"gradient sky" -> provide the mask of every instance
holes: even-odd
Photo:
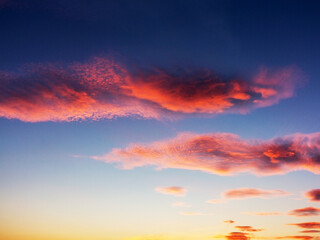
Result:
[[[114,1],[92,0],[0,0],[0,202],[0,239],[7,240],[200,240],[218,239],[235,240],[264,239],[287,239],[320,240],[320,67],[320,5],[318,1],[230,1],[172,1],[122,0]]]

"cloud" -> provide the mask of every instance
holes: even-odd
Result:
[[[297,209],[291,211],[289,214],[290,215],[301,217],[305,217],[314,216],[320,215],[320,208],[308,207],[305,208]]]
[[[239,232],[230,232],[229,234],[224,237],[228,240],[250,240],[250,238],[248,234],[247,233]]]
[[[281,213],[277,212],[244,212],[243,214],[249,215],[262,216],[268,216],[281,215]]]
[[[218,114],[234,112],[245,113],[257,108],[273,105],[284,99],[292,97],[299,82],[302,78],[298,70],[292,66],[277,70],[261,69],[259,73],[251,79],[243,79],[239,77],[225,77],[208,70],[175,70],[171,71],[162,69],[130,71],[127,67],[105,58],[94,58],[85,63],[59,64],[31,64],[23,66],[19,72],[0,72],[0,117],[11,119],[17,119],[27,122],[88,120],[111,119],[119,117],[131,117],[149,119],[170,119],[193,114]]]
[[[0,87],[0,117],[4,117],[10,119],[17,119],[28,122],[55,121],[64,121],[110,119],[117,117],[126,117],[136,115],[145,118],[158,118],[160,114],[151,107],[134,98],[130,97],[123,93],[122,85],[126,78],[126,70],[119,65],[105,59],[97,58],[86,64],[75,64],[64,67],[49,65],[35,65],[27,66],[19,73],[0,73],[1,84]]]
[[[287,224],[289,225],[293,225],[301,228],[312,229],[320,229],[320,222],[303,222],[303,223]]]
[[[240,230],[240,231],[253,232],[258,232],[264,230],[262,229],[256,229],[250,226],[236,226],[234,227]]]
[[[235,189],[229,190],[223,193],[223,196],[226,198],[231,199],[235,199],[254,198],[267,198],[285,196],[290,194],[290,193],[280,190],[267,190],[251,188],[238,188],[240,189]]]
[[[320,233],[320,230],[302,230],[304,231],[300,231],[300,233]]]
[[[212,200],[208,200],[205,202],[212,204],[219,204],[224,203],[227,201],[224,199],[210,199]]]
[[[223,222],[225,223],[232,224],[236,222],[232,220],[227,220]]]
[[[173,202],[171,206],[176,207],[190,207],[191,205],[185,202],[174,202],[174,204]]]
[[[131,169],[136,167],[149,166],[155,166],[159,169],[168,168],[199,170],[220,175],[230,175],[243,172],[248,172],[257,175],[263,175],[282,174],[293,171],[300,170],[306,170],[315,173],[320,173],[320,132],[310,134],[297,134],[280,137],[268,141],[256,140],[245,140],[236,135],[227,133],[205,134],[182,133],[172,139],[156,142],[149,144],[130,144],[127,148],[121,149],[113,149],[110,153],[100,156],[92,156],[93,159],[99,160],[108,163],[116,163],[120,167],[124,169]]]
[[[184,196],[186,194],[187,190],[183,187],[174,186],[171,186],[167,187],[159,187],[155,188],[155,192],[156,191],[163,194],[179,196]]]
[[[301,236],[288,236],[280,237],[276,237],[276,239],[295,239],[310,240],[315,238],[311,236],[305,236],[299,235]]]
[[[309,198],[310,201],[315,201],[313,202],[320,201],[320,189],[314,189],[312,190],[311,190],[305,193],[305,195],[308,199]],[[319,157],[318,158],[318,162],[320,162]]]

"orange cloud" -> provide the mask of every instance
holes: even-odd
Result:
[[[258,232],[264,230],[262,229],[256,229],[250,226],[235,226],[235,228],[239,229],[241,231],[254,232]]]
[[[251,188],[238,188],[240,189],[235,189],[227,191],[222,195],[226,198],[236,199],[253,198],[260,197],[258,198],[263,198],[276,197],[289,195],[289,193],[281,190],[267,190]]]
[[[220,175],[230,175],[243,172],[249,172],[258,175],[264,175],[281,174],[292,171],[301,170],[307,170],[314,173],[320,173],[320,162],[318,161],[320,154],[320,132],[311,134],[297,134],[280,137],[268,141],[248,140],[244,140],[236,135],[227,133],[207,134],[199,134],[183,133],[172,139],[145,145],[141,144],[132,144],[124,149],[114,149],[108,154],[101,156],[93,156],[92,158],[109,163],[117,163],[121,167],[125,169],[130,169],[143,166],[155,166],[159,169],[166,168],[171,168],[195,170],[199,170]],[[255,192],[252,194],[260,194]]]
[[[178,117],[190,114],[218,114],[232,112],[244,113],[256,108],[277,104],[280,100],[292,97],[298,82],[302,79],[298,69],[289,67],[274,71],[266,69],[261,69],[258,75],[252,79],[226,78],[207,70],[166,71],[162,70],[132,72],[123,66],[105,58],[94,58],[86,63],[75,63],[67,65],[50,64],[44,65],[25,65],[20,72],[0,72],[0,117],[30,122],[53,121],[64,121],[110,119],[120,117],[133,117],[158,119]]]
[[[236,222],[232,220],[227,220],[223,222],[227,223],[232,224]]]
[[[247,233],[239,232],[230,232],[229,234],[224,237],[228,240],[250,240],[250,238],[248,234]]]
[[[186,194],[187,190],[185,188],[181,187],[174,186],[171,186],[167,187],[158,187],[154,190],[156,191],[163,194],[179,196],[184,196]]]
[[[320,222],[304,222],[302,223],[290,224],[288,225],[292,225],[297,226],[301,228],[312,229],[320,229]]]
[[[305,194],[306,197],[309,198],[310,201],[320,201],[320,189],[314,189],[312,190],[311,190],[306,193]],[[319,160],[318,161],[319,163]]]
[[[295,239],[310,240],[315,238],[311,236],[304,236],[300,235],[302,236],[288,236],[280,237],[276,237],[276,239]]]
[[[315,216],[320,215],[320,208],[308,207],[305,208],[297,209],[291,211],[289,214],[290,215],[301,217]]]

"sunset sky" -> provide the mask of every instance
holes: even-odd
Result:
[[[289,239],[320,240],[320,5],[319,1],[271,0],[266,1],[232,0],[116,0],[0,0],[0,240],[210,240]]]

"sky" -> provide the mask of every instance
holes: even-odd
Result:
[[[111,1],[95,0],[0,0],[0,240],[210,240],[291,239],[320,240],[320,70],[319,66],[320,58],[320,5],[318,1],[287,0],[253,1],[214,0],[210,1],[124,0]]]

